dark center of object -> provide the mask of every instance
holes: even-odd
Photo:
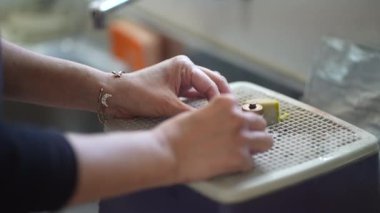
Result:
[[[252,109],[256,109],[257,105],[256,107],[256,104],[249,104],[249,109],[254,110]]]

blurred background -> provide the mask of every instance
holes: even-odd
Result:
[[[377,49],[380,44],[380,0],[337,0],[333,1],[291,0],[286,1],[272,0],[169,0],[101,1],[97,2],[86,0],[0,0],[0,31],[3,38],[37,52],[86,64],[108,72],[115,70],[133,71],[179,54],[188,55],[195,63],[218,71],[227,77],[228,81],[249,81],[277,91],[297,99],[302,97],[312,77],[316,63],[323,63],[328,59],[320,61],[325,38],[332,37]],[[6,102],[5,107],[5,118],[11,122],[26,122],[45,127],[59,129],[63,131],[96,132],[103,131],[94,114],[70,110],[55,109],[27,104]],[[97,204],[90,204],[82,207],[72,208],[61,212],[97,212]],[[378,63],[373,63],[371,75],[380,76]],[[379,103],[380,95],[376,94],[370,101],[372,105]],[[318,91],[318,85],[313,84],[313,91]],[[116,1],[122,5],[111,8]],[[345,67],[345,64],[338,64],[337,67]],[[354,104],[350,110],[356,110]],[[303,100],[311,100],[309,96]]]

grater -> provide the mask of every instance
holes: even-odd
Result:
[[[376,137],[367,132],[317,109],[293,99],[278,93],[249,82],[235,82],[230,84],[231,90],[241,104],[251,99],[262,98],[268,98],[277,99],[280,103],[281,114],[288,115],[284,120],[267,128],[268,132],[273,136],[274,144],[270,150],[253,156],[255,167],[252,171],[216,177],[209,180],[200,181],[181,186],[182,190],[199,197],[214,205],[227,207],[222,211],[220,206],[213,212],[232,212],[233,207],[246,203],[250,203],[261,199],[275,196],[276,192],[286,193],[287,188],[299,186],[308,181],[317,179],[345,168],[349,170],[351,165],[356,165],[366,159],[371,159],[374,166],[373,171],[377,171],[377,157],[378,147]],[[105,131],[124,130],[137,130],[150,129],[164,120],[163,118],[136,118],[129,120],[110,120],[105,127]],[[196,100],[187,102],[194,107],[199,108],[207,104],[207,100]],[[377,191],[377,173],[370,172],[366,174],[360,174],[374,176],[371,180]],[[112,208],[112,202],[105,201],[100,209]],[[348,176],[342,178],[350,184]],[[256,208],[265,207],[263,204],[258,204]],[[248,211],[255,210],[255,206],[249,205],[253,208]],[[318,187],[325,187],[325,184]],[[240,207],[239,212],[243,212]],[[372,194],[377,196],[376,192]]]

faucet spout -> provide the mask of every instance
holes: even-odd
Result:
[[[94,0],[96,1],[92,1],[89,8],[92,16],[93,23],[95,28],[99,29],[103,29],[105,27],[106,23],[106,18],[107,14],[111,13],[111,12],[123,7],[128,4],[136,0]]]

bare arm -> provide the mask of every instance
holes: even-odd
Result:
[[[93,135],[65,134],[74,149],[78,162],[79,182],[70,203],[78,203],[148,188],[203,179],[225,173],[250,169],[252,164],[251,154],[269,149],[272,143],[270,136],[264,132],[265,122],[262,118],[253,114],[241,112],[234,99],[230,96],[216,97],[221,93],[230,93],[227,82],[221,75],[208,69],[195,65],[185,56],[178,56],[134,73],[124,75],[120,78],[115,78],[110,75],[80,64],[36,54],[5,42],[3,48],[5,79],[5,95],[9,99],[47,105],[74,108],[95,111],[100,88],[104,88],[106,92],[112,94],[106,113],[116,117],[151,116],[169,116],[188,111],[170,119],[151,131],[128,133],[116,133]],[[189,97],[205,97],[212,101],[208,107],[192,111],[190,107],[179,100],[178,96]]]
[[[55,106],[80,109],[92,111],[96,111],[97,105],[97,99],[99,92],[99,88],[108,86],[106,85],[107,74],[90,67],[69,61],[41,55],[24,49],[2,40],[5,90],[5,97],[8,99],[39,104],[50,106]]]
[[[152,130],[132,133],[119,132],[102,135],[75,135],[71,134],[67,136],[75,150],[79,165],[79,180],[75,194],[71,199],[71,203],[78,203],[132,192],[143,189],[205,179],[225,173],[248,170],[252,168],[252,154],[265,151],[272,146],[272,138],[264,131],[266,124],[263,118],[252,113],[242,112],[231,96],[222,96],[215,99],[206,107],[199,110],[183,113],[165,122]]]
[[[191,109],[177,98],[180,96],[187,97],[206,97],[210,99],[219,94],[229,92],[227,81],[220,75],[205,68],[195,65],[185,56],[177,56],[137,72],[126,74],[116,80],[111,74],[100,71],[94,68],[73,62],[34,53],[2,40],[5,87],[5,95],[7,99],[51,106],[96,111],[98,107],[98,100],[100,88],[114,96],[110,100],[110,106],[105,113],[115,117],[152,116],[169,116]]]
[[[72,204],[79,203],[136,191],[152,187],[162,186],[176,183],[175,166],[174,159],[171,157],[168,149],[154,137],[153,133],[148,131],[128,133],[122,132],[107,134],[100,134],[91,136],[85,135],[70,134],[66,137],[70,140],[78,159],[78,176],[77,189],[71,200]]]

